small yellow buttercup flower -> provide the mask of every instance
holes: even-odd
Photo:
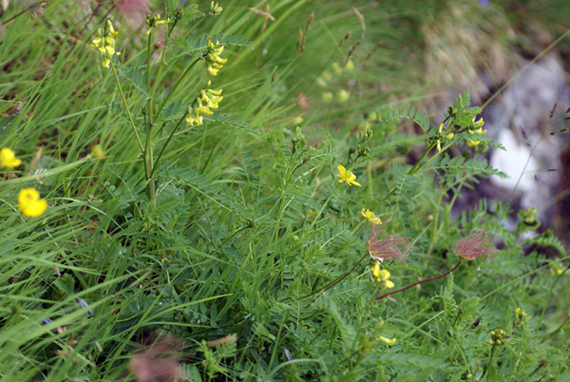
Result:
[[[337,169],[339,170],[339,174],[338,175],[341,179],[337,182],[341,183],[346,182],[349,186],[353,184],[359,187],[362,187],[359,183],[354,180],[356,180],[356,176],[350,171],[345,169],[342,165],[338,165]]]
[[[391,275],[389,271],[385,269],[380,269],[380,267],[378,263],[377,262],[372,270],[372,271],[378,282],[382,284],[387,288],[393,288],[395,284],[391,281],[389,279]]]
[[[21,164],[21,160],[17,158],[16,159],[15,153],[14,151],[6,147],[5,147],[0,150],[0,167],[15,168],[20,166]]]
[[[47,202],[45,199],[41,199],[39,193],[36,189],[32,188],[25,188],[20,191],[18,198],[18,207],[24,216],[31,217],[37,217],[41,215],[46,211],[47,207]]]
[[[367,209],[362,209],[361,212],[364,217],[368,219],[371,223],[376,224],[382,224],[382,222],[380,218],[376,217],[374,213]]]
[[[375,339],[378,341],[380,341],[385,343],[389,345],[396,343],[396,337],[389,339],[383,336],[380,336]]]

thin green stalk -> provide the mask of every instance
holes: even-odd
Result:
[[[170,99],[175,92],[177,88],[180,84],[185,76],[189,73],[190,69],[199,61],[203,58],[200,56],[186,68],[175,84],[172,89],[167,95],[164,100],[160,105],[156,114],[159,115],[164,107]]]
[[[154,168],[154,164],[152,152],[152,130],[153,126],[152,119],[152,99],[148,97],[148,125],[146,139],[146,144],[144,154],[145,168],[146,172],[147,188],[147,192],[149,199],[152,203],[153,207],[155,204],[155,183],[153,177]]]
[[[166,148],[175,134],[178,130],[181,124],[185,119],[187,115],[188,111],[186,111],[182,117],[180,119],[167,139],[166,143],[163,146],[156,160],[156,163],[154,163],[151,172],[151,177],[154,173],[154,171],[157,166],[158,168],[158,165],[163,154]]]
[[[545,312],[546,309],[552,293],[553,289],[562,276],[566,273],[570,267],[567,267],[556,279],[552,284],[549,291],[546,299],[544,305],[539,321],[538,325],[537,325],[535,334],[538,334]]]
[[[492,366],[492,362],[494,357],[495,349],[496,345],[493,345],[490,356],[489,363],[489,364],[486,371],[484,376],[483,379],[486,379],[488,375],[489,371],[490,370]]]
[[[152,32],[152,28],[150,28],[150,32],[148,36],[147,43],[147,93],[151,94],[150,93],[150,89],[151,90],[150,86],[151,78],[150,66],[151,56],[151,42],[153,33]]]
[[[540,343],[544,343],[547,340],[551,338],[562,330],[565,325],[570,321],[570,316],[568,317],[567,317],[565,321],[554,331],[552,333],[541,340]]]
[[[113,72],[117,87],[118,87],[121,98],[122,101],[128,116],[129,120],[140,148],[141,152],[145,151],[144,150],[142,142],[138,133],[137,128],[134,122],[126,101],[126,99],[122,90],[116,71],[114,64],[111,59],[111,67]]]
[[[436,146],[436,142],[430,143],[420,158],[416,163],[410,170],[407,175],[413,175],[419,168],[425,158],[430,151]],[[390,191],[380,202],[381,203],[387,200],[390,196],[394,194],[396,190],[396,187],[393,187]]]

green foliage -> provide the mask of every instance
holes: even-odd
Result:
[[[81,2],[48,2],[39,17],[22,16],[12,3],[5,12],[0,58],[3,63],[0,146],[13,149],[23,165],[0,169],[0,374],[2,380],[105,381],[142,378],[142,371],[164,368],[191,381],[359,381],[564,380],[570,365],[562,333],[568,317],[553,308],[563,303],[568,283],[562,263],[568,258],[564,246],[552,233],[538,234],[529,226],[530,239],[503,223],[513,213],[508,205],[482,199],[471,209],[456,212],[458,197],[486,177],[506,177],[475,151],[470,159],[456,154],[468,150],[464,142],[475,139],[499,147],[474,126],[481,111],[464,92],[443,114],[445,130],[435,127],[421,105],[397,108],[379,119],[371,116],[387,109],[388,91],[378,95],[377,79],[404,81],[406,67],[396,50],[367,59],[363,48],[377,45],[364,33],[358,45],[351,39],[338,46],[348,27],[361,27],[350,8],[335,2],[317,11],[311,29],[306,26],[312,5],[307,2],[271,1],[267,12],[253,7],[258,3],[230,1],[220,15],[212,16],[206,7],[169,0],[151,9],[173,19],[184,5],[184,15],[175,23],[154,28],[149,41],[143,26],[127,37],[127,23],[105,3],[99,5],[116,18],[118,55],[107,70],[101,66],[102,57],[88,48],[98,17],[85,17]],[[391,7],[380,2],[371,9],[360,7],[370,31],[376,31],[389,45],[401,43],[404,21],[386,27],[381,15]],[[460,263],[454,252],[461,239],[483,231],[495,253]],[[24,217],[17,207],[21,188],[35,187],[50,206],[40,217]],[[223,89],[223,97],[199,125],[187,123],[188,109],[193,110],[207,89]],[[215,77],[207,71],[207,36],[227,47],[221,56],[228,59]],[[389,271],[394,290],[378,282],[372,271],[375,263]],[[500,346],[490,345],[491,331],[502,329],[511,338]],[[299,27],[306,32],[305,53],[295,49]],[[560,258],[547,261],[538,251],[555,248]],[[362,213],[368,209],[384,222],[375,226]],[[530,321],[516,322],[516,308],[525,309]],[[410,124],[421,126],[424,135],[410,134]],[[381,299],[376,298],[409,285],[413,287]],[[387,255],[398,253],[406,259],[400,263]],[[353,68],[343,64],[349,49]],[[90,151],[97,143],[106,156]],[[347,88],[348,99],[337,97]],[[322,91],[334,96],[322,100]]]

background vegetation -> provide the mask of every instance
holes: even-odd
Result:
[[[450,212],[464,189],[474,188],[482,177],[506,175],[490,167],[478,151],[465,145],[465,139],[481,139],[483,145],[501,145],[465,130],[487,99],[475,90],[475,75],[487,72],[498,90],[517,73],[513,51],[535,57],[567,31],[570,9],[565,1],[501,1],[354,2],[287,0],[223,2],[221,15],[211,16],[209,1],[152,3],[151,13],[173,18],[176,8],[189,7],[165,44],[166,25],[158,25],[149,44],[136,13],[120,14],[125,2],[51,1],[9,3],[2,16],[0,55],[1,66],[0,146],[13,149],[23,165],[0,169],[0,377],[7,381],[48,380],[55,381],[168,380],[178,374],[189,380],[337,381],[570,380],[566,328],[569,318],[566,249],[550,230],[533,236],[539,224],[533,211],[521,212],[516,226],[509,229],[503,222],[515,213],[507,203],[481,199],[476,207],[455,216]],[[220,108],[197,127],[178,123],[209,80],[213,89],[224,89]],[[108,16],[114,21],[118,56],[113,59],[124,100],[111,70],[101,66],[102,58],[89,46]],[[457,265],[463,237],[484,231],[495,252]],[[25,187],[37,188],[50,207],[39,217],[27,218],[18,211],[18,193]],[[190,66],[206,49],[206,35],[225,43],[225,64],[216,77],[208,75],[204,59]],[[389,254],[405,256],[405,262],[387,258],[378,265],[389,272],[396,289],[455,270],[447,275],[377,301],[389,289],[372,274],[376,262]],[[353,172],[361,187],[338,183],[338,164]],[[146,142],[149,115],[157,119],[142,153],[134,131]],[[443,120],[456,134],[449,140],[442,139],[437,127]],[[375,226],[361,214],[363,208],[374,212],[384,223]],[[156,165],[150,178],[144,164],[151,153]],[[147,86],[147,54],[151,54],[151,90]],[[557,254],[549,259],[539,254],[546,246]],[[562,38],[556,46],[565,55],[569,42]]]

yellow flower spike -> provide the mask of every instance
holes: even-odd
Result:
[[[341,179],[337,182],[341,183],[346,182],[349,186],[353,184],[359,187],[362,187],[359,183],[354,180],[356,180],[356,176],[350,171],[345,169],[342,165],[338,165],[337,169],[338,169],[339,173],[338,175]]]
[[[211,41],[211,37],[208,37],[207,46],[207,53],[203,56],[206,60],[207,64],[207,69],[210,75],[215,76],[227,61],[227,59],[222,59],[219,55],[223,52],[224,46],[219,46],[219,41],[215,41],[215,43]]]
[[[105,30],[99,28],[97,32],[97,36],[92,40],[92,44],[90,46],[93,51],[99,52],[102,57],[102,66],[109,69],[112,57],[120,55],[120,53],[116,52],[115,47],[116,42],[115,42],[114,38],[118,33],[113,27],[111,21],[107,18]]]
[[[37,217],[41,215],[46,211],[47,207],[47,202],[45,199],[41,199],[39,193],[36,189],[32,188],[25,188],[20,191],[18,198],[18,207],[21,212],[24,216],[31,217]]]
[[[366,213],[364,208],[363,210],[362,208],[361,212],[364,217],[368,219],[371,223],[376,224],[382,224],[382,222],[380,218],[376,217],[374,213],[367,209],[366,208]]]
[[[9,148],[5,147],[0,150],[0,167],[13,168],[19,167],[21,165],[22,161],[15,156],[15,152]]]
[[[466,142],[467,146],[473,147],[479,145],[480,143],[480,141],[479,140],[475,140],[471,139],[467,138],[469,139],[466,139]]]
[[[396,343],[396,337],[389,339],[383,336],[380,336],[375,339],[378,341],[380,341],[385,343],[389,345]]]

